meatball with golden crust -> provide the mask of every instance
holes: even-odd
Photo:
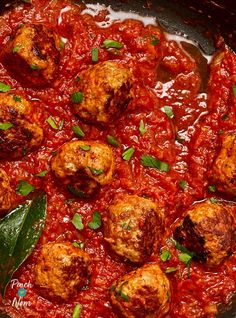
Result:
[[[86,70],[81,72],[78,90],[83,93],[83,98],[81,102],[73,103],[74,112],[81,118],[88,122],[95,123],[107,124],[118,118],[126,109],[129,103],[132,99],[132,86],[133,82],[132,73],[124,66],[114,61],[105,61],[89,68]]]
[[[14,193],[10,185],[10,179],[4,170],[0,168],[0,217],[4,215],[6,211],[10,210],[10,209],[12,206],[14,197]]]
[[[195,258],[200,261],[207,264],[209,266],[214,266],[218,265],[230,255],[232,254],[236,241],[236,231],[235,220],[231,211],[231,206],[219,203],[212,203],[209,201],[205,201],[200,203],[195,204],[192,208],[188,210],[183,222],[180,226],[176,228],[174,236],[176,240],[192,252],[195,252]]]
[[[111,301],[114,308],[120,316],[118,317],[131,318],[159,318],[164,316],[169,311],[170,297],[171,294],[169,281],[165,275],[157,264],[147,264],[142,267],[125,275],[114,284],[111,288]]]
[[[60,54],[58,49],[60,41],[58,36],[53,32],[42,25],[38,24],[32,25],[25,24],[17,30],[16,34],[12,41],[9,42],[2,54],[2,60],[5,65],[11,72],[15,78],[21,82],[23,86],[34,87],[43,86],[51,83],[54,79],[58,69]]]
[[[0,93],[0,123],[2,127],[0,130],[0,158],[19,158],[23,156],[25,152],[28,152],[36,148],[41,144],[43,137],[43,131],[36,123],[32,123],[32,111],[30,103],[26,100],[24,98],[7,93]]]
[[[91,270],[90,267],[90,257],[86,252],[76,247],[73,247],[71,243],[48,243],[43,246],[36,265],[35,268],[35,284],[40,287],[41,294],[48,298],[60,298],[66,300],[71,296],[76,295],[77,291],[87,284]]]
[[[133,262],[142,263],[146,261],[151,255],[154,252],[161,235],[162,231],[163,212],[157,205],[157,204],[147,199],[133,195],[123,195],[115,200],[109,208],[108,213],[107,222],[105,222],[105,238],[109,243],[111,248],[119,255]]]
[[[213,182],[217,185],[217,189],[229,195],[236,196],[236,132],[234,133],[228,133],[223,136],[222,145],[221,149],[213,165],[212,172],[212,176]]]
[[[92,141],[71,141],[63,145],[56,156],[52,159],[51,166],[56,176],[62,180],[72,191],[70,191],[81,196],[89,197],[95,194],[98,190],[100,186],[110,183],[112,180],[115,167],[115,159],[111,148],[105,144]]]

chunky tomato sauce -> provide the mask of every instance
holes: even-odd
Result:
[[[101,22],[109,20],[106,16],[108,12],[104,9],[92,16],[84,11],[85,5],[73,4],[68,0],[58,1],[32,0],[32,4],[24,3],[6,12],[0,19],[0,46],[4,46],[21,23],[41,23],[54,30],[66,42],[61,51],[60,69],[53,86],[40,89],[23,88],[0,63],[0,81],[10,85],[13,93],[30,99],[34,109],[35,117],[44,130],[44,141],[39,149],[26,155],[19,161],[2,161],[1,165],[12,178],[12,189],[22,179],[47,193],[48,204],[46,225],[38,244],[31,255],[14,275],[12,279],[17,279],[18,285],[11,282],[8,287],[1,308],[14,317],[70,318],[77,302],[82,305],[81,318],[92,317],[115,318],[110,302],[109,289],[114,281],[126,273],[136,268],[133,264],[123,261],[109,250],[103,238],[103,227],[97,230],[90,229],[87,225],[94,211],[100,211],[103,221],[108,213],[106,209],[117,193],[126,193],[149,197],[165,209],[165,222],[166,232],[161,245],[168,248],[173,257],[167,262],[161,262],[159,254],[153,256],[150,260],[158,262],[164,271],[168,267],[177,267],[176,271],[167,275],[171,283],[172,294],[170,311],[167,316],[172,318],[215,317],[217,309],[228,303],[236,288],[236,258],[234,254],[219,267],[211,269],[192,261],[189,274],[185,265],[179,261],[176,249],[168,239],[172,236],[176,222],[183,217],[187,208],[196,201],[218,195],[208,192],[209,183],[208,178],[213,161],[219,151],[221,136],[225,131],[236,129],[236,99],[232,90],[236,77],[236,56],[227,47],[222,49],[223,59],[218,60],[214,56],[210,65],[202,55],[201,62],[181,47],[179,41],[169,40],[157,26],[144,26],[143,22],[132,20],[116,21],[106,27],[101,27]],[[70,102],[71,93],[76,91],[77,79],[81,71],[93,64],[91,56],[92,48],[99,48],[99,62],[107,60],[120,60],[133,71],[135,81],[134,88],[135,98],[121,118],[106,127],[86,124],[72,113]],[[116,171],[112,183],[103,187],[95,198],[88,200],[75,198],[55,177],[50,171],[50,160],[58,149],[66,142],[76,138],[70,127],[74,125],[79,125],[85,133],[84,140],[95,140],[107,143],[107,135],[116,136],[121,146],[112,148],[116,158]],[[67,302],[52,302],[42,297],[34,284],[34,273],[33,268],[42,244],[55,241],[84,242],[85,248],[92,258],[92,274],[90,284]],[[140,162],[141,155],[151,155],[169,164],[170,172],[164,172],[156,169],[143,167]],[[125,44],[122,50],[111,52],[100,47],[105,39],[112,39]],[[22,304],[13,304],[20,283],[30,283]],[[81,214],[85,228],[79,232],[71,222],[75,211]],[[121,157],[123,150],[132,146],[136,151],[130,161],[124,161]],[[55,130],[45,121],[51,115],[57,124],[64,119],[64,124],[61,130]],[[172,107],[174,117],[170,119],[162,109],[167,105]],[[139,131],[140,119],[145,123],[146,133],[142,136]],[[25,198],[15,194],[15,204],[24,202]],[[50,172],[44,177],[36,177],[35,174],[46,170]],[[204,78],[200,69],[203,65],[208,78]],[[187,181],[183,190],[178,181]],[[160,41],[154,45],[150,42],[154,37]],[[201,85],[208,80],[208,86]]]

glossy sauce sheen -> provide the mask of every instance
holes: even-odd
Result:
[[[2,161],[1,165],[12,178],[12,187],[15,188],[19,180],[24,179],[39,189],[44,189],[48,196],[48,206],[46,227],[34,252],[13,277],[21,283],[31,282],[23,301],[31,303],[16,309],[11,303],[17,295],[17,287],[8,286],[3,308],[17,318],[23,317],[70,318],[77,302],[82,305],[81,318],[91,317],[111,318],[115,316],[110,303],[109,289],[114,281],[137,267],[123,261],[109,250],[103,238],[103,228],[96,230],[89,229],[87,225],[94,211],[100,211],[104,221],[107,214],[107,207],[117,193],[136,194],[149,197],[165,209],[166,216],[165,221],[166,233],[161,246],[167,246],[172,255],[171,261],[162,262],[158,253],[149,260],[159,263],[164,272],[167,267],[177,267],[177,271],[167,275],[171,283],[172,292],[171,307],[168,317],[175,318],[215,317],[217,304],[225,305],[236,290],[236,257],[233,255],[217,268],[209,269],[193,261],[189,277],[185,265],[178,260],[178,252],[167,239],[172,236],[176,221],[182,218],[186,209],[194,202],[212,196],[208,189],[208,176],[212,163],[218,152],[221,138],[220,131],[232,130],[236,128],[236,101],[232,88],[235,83],[236,69],[236,56],[225,47],[223,62],[210,66],[200,53],[200,60],[183,50],[179,42],[168,40],[160,29],[134,20],[117,21],[107,26],[106,9],[94,13],[94,17],[88,13],[84,5],[72,4],[68,0],[58,1],[33,0],[31,4],[23,4],[8,12],[0,19],[0,47],[5,44],[21,23],[41,23],[56,31],[67,42],[61,52],[60,69],[56,80],[50,88],[36,90],[24,88],[10,76],[0,63],[0,81],[11,85],[13,93],[25,97],[31,100],[37,119],[44,130],[44,141],[40,148],[18,161]],[[101,127],[85,124],[72,114],[70,103],[70,94],[76,90],[76,79],[80,72],[92,64],[91,48],[99,48],[99,62],[107,60],[117,60],[133,70],[135,81],[134,88],[135,98],[121,118],[107,127]],[[71,129],[75,125],[80,125],[85,133],[84,140],[93,140],[105,142],[107,135],[115,136],[119,141],[121,146],[113,149],[116,159],[116,169],[114,178],[111,184],[104,186],[94,199],[86,200],[75,198],[60,183],[50,171],[43,179],[33,175],[50,168],[50,161],[55,151],[66,142],[76,138]],[[67,302],[52,302],[41,297],[34,283],[33,267],[42,244],[55,241],[84,242],[86,251],[90,254],[92,261],[92,275],[90,284]],[[140,162],[141,155],[151,155],[169,164],[171,170],[167,173],[151,168],[144,168]],[[100,47],[105,39],[111,39],[124,43],[124,48],[116,55]],[[81,213],[85,227],[82,231],[76,230],[71,221],[75,212]],[[45,120],[51,115],[57,124],[64,118],[63,130],[53,130]],[[127,147],[135,147],[135,152],[130,161],[124,161],[120,155]],[[170,119],[162,110],[165,105],[171,106],[175,117]],[[210,72],[211,79],[206,90],[202,83],[206,74]],[[144,121],[147,132],[142,136],[139,131],[140,120]],[[157,37],[161,41],[156,45],[150,45],[150,35]],[[186,180],[188,184],[184,190],[179,186],[179,180]],[[26,199],[16,195],[16,205]],[[221,118],[227,113],[227,121]]]

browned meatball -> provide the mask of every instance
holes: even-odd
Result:
[[[80,74],[80,81],[78,85],[78,91],[83,92],[83,98],[81,102],[73,103],[73,106],[75,113],[88,122],[95,123],[100,123],[107,124],[118,118],[126,109],[132,98],[132,90],[131,90],[133,81],[131,72],[121,64],[113,61],[106,61],[93,66]]]
[[[170,296],[171,294],[169,281],[165,275],[157,264],[147,264],[142,267],[125,275],[111,287],[111,301],[113,306],[118,313],[119,317],[130,318],[159,318],[164,316],[169,311]]]
[[[13,40],[8,43],[2,54],[3,62],[17,80],[21,81],[24,86],[34,87],[47,85],[54,80],[58,67],[60,54],[58,49],[59,47],[59,37],[52,31],[41,25],[29,25],[25,24],[17,30],[16,34]]]
[[[40,287],[41,293],[47,298],[60,298],[67,300],[71,296],[76,295],[77,291],[87,284],[91,269],[90,268],[90,257],[86,252],[76,247],[73,247],[71,243],[46,243],[43,247],[39,256],[38,261],[35,267],[35,284]]]
[[[33,116],[31,106],[29,102],[23,98],[18,96],[17,97],[11,94],[7,93],[0,93],[0,122],[2,126],[2,129],[0,129],[0,158],[18,158],[24,155],[24,153],[28,152],[38,147],[42,141],[43,137],[43,131],[36,123],[32,123]]]
[[[105,144],[92,141],[72,141],[64,144],[61,148],[58,154],[52,159],[51,166],[56,176],[62,180],[64,184],[68,185],[71,190],[76,194],[87,197],[95,194],[98,190],[100,186],[110,183],[112,181],[115,165],[115,159],[111,148]]]
[[[213,182],[215,182],[217,186],[217,189],[230,195],[236,196],[236,133],[228,133],[223,136],[222,145],[221,149],[213,165],[212,176]]]
[[[109,243],[112,249],[119,255],[133,262],[141,263],[146,261],[149,256],[154,252],[162,232],[162,224],[163,212],[155,203],[147,199],[133,195],[123,195],[115,200],[109,208],[108,213],[107,222],[105,222],[105,238]]]
[[[10,210],[10,209],[12,206],[14,197],[14,193],[10,186],[10,179],[6,173],[3,169],[0,169],[0,217],[4,215],[6,211]]]
[[[209,201],[194,204],[192,208],[187,211],[187,214],[182,224],[176,229],[174,237],[179,243],[183,244],[186,248],[195,253],[197,259],[205,263],[209,266],[219,265],[227,256],[231,255],[236,242],[236,233],[235,220],[231,212],[230,206],[218,203],[212,203]]]

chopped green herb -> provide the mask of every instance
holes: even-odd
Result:
[[[110,287],[109,292],[111,293],[115,291],[116,285],[117,284],[114,284]]]
[[[84,242],[80,242],[79,245],[79,246],[82,250],[83,248],[84,250],[85,244]]]
[[[68,185],[67,187],[70,192],[74,195],[80,198],[84,198],[86,196],[85,193],[86,192],[80,191],[79,191],[71,185]]]
[[[172,107],[168,106],[164,106],[163,108],[165,113],[166,113],[167,117],[169,118],[173,118],[174,116],[174,114],[172,110]]]
[[[48,173],[48,171],[44,170],[46,171],[42,171],[39,173],[35,174],[35,176],[40,177],[45,177]]]
[[[31,3],[31,0],[22,0],[23,2],[28,4]]]
[[[0,92],[7,92],[11,90],[11,87],[8,85],[2,82],[0,82]]]
[[[150,36],[151,40],[151,45],[153,45],[153,46],[157,45],[160,41],[156,36],[152,35]]]
[[[57,151],[53,151],[51,152],[52,156],[56,156],[58,152]]]
[[[93,214],[92,219],[92,221],[88,223],[88,227],[91,229],[94,229],[95,230],[101,227],[102,222],[101,217],[101,215],[99,211],[95,211]]]
[[[108,49],[110,48],[114,48],[119,49],[123,48],[123,44],[119,42],[113,40],[108,39],[104,40],[104,41],[101,47],[104,48]]]
[[[132,147],[127,149],[122,153],[122,156],[123,160],[128,161],[130,160],[133,155],[135,151],[136,150]]]
[[[127,295],[123,292],[122,291],[121,289],[119,293],[121,298],[122,298],[127,302],[129,302],[129,296]]]
[[[208,188],[209,191],[212,192],[216,192],[216,185],[209,185]]]
[[[80,126],[72,126],[72,130],[76,135],[80,137],[84,137],[85,135],[85,134],[81,128]]]
[[[32,65],[30,66],[32,70],[38,70],[40,68],[36,65],[34,64],[30,64]]]
[[[171,258],[171,255],[169,251],[167,250],[162,250],[161,253],[160,257],[163,262],[165,262]]]
[[[130,221],[128,224],[125,222],[121,224],[121,228],[124,230],[126,230],[130,231],[132,229],[130,225]]]
[[[81,103],[83,100],[83,93],[78,91],[78,92],[73,93],[71,96],[71,101],[74,103]]]
[[[14,95],[13,98],[13,100],[17,102],[21,102],[22,101],[21,97]]]
[[[184,253],[186,253],[190,255],[194,255],[194,253],[189,251],[189,250],[182,245],[178,242],[172,238],[171,237],[171,241],[174,245],[176,249]]]
[[[188,264],[192,259],[193,256],[189,254],[185,253],[180,253],[178,256],[179,260],[185,264],[185,265],[189,265]]]
[[[168,267],[165,269],[165,273],[166,273],[169,274],[167,273],[172,273],[178,270],[177,269],[176,267]]]
[[[213,197],[211,197],[210,200],[211,203],[215,203],[214,204],[218,202],[217,198]]]
[[[16,187],[16,193],[23,196],[27,196],[27,195],[35,190],[35,187],[30,184],[26,181],[22,180],[20,180]]]
[[[118,147],[119,145],[119,143],[115,137],[110,135],[107,135],[107,142],[111,145],[115,147]]]
[[[48,117],[46,121],[51,127],[52,128],[56,130],[58,130],[58,127],[55,122],[53,118],[51,117],[52,116]]]
[[[79,248],[79,244],[77,242],[73,242],[72,245],[74,247]]]
[[[78,82],[82,79],[78,76],[76,78],[77,83]]]
[[[82,230],[84,227],[82,220],[82,216],[80,214],[76,213],[75,213],[73,217],[71,223],[72,221],[72,223],[75,227],[77,230]]]
[[[178,182],[179,186],[183,189],[185,189],[185,188],[188,184],[189,183],[185,180],[179,180]]]
[[[145,167],[149,167],[158,169],[162,171],[167,172],[170,170],[170,167],[168,163],[161,161],[152,156],[147,155],[143,155],[142,157],[141,155],[141,164]]]
[[[225,121],[229,119],[229,115],[228,114],[224,114],[221,118],[222,121]]]
[[[99,50],[96,48],[92,48],[91,54],[92,56],[92,62],[98,62],[98,60]]]
[[[60,44],[59,47],[60,45],[60,50],[64,49],[66,43],[62,40],[60,40]]]
[[[0,130],[4,130],[5,131],[11,128],[12,126],[13,128],[13,124],[11,123],[0,123]]]
[[[91,148],[91,146],[87,145],[83,145],[85,146],[80,146],[80,149],[84,151],[89,151]]]
[[[104,170],[102,169],[97,169],[90,167],[89,168],[92,173],[92,174],[96,175],[100,175],[104,173]]]
[[[235,98],[236,96],[236,85],[233,85],[233,92]]]
[[[22,46],[23,45],[17,44],[19,45],[14,46],[12,50],[13,53],[17,53]]]
[[[80,317],[82,306],[81,304],[76,304],[76,305],[73,311],[72,318],[80,318]]]
[[[218,134],[221,135],[223,135],[225,133],[224,130],[219,130]]]
[[[139,131],[142,136],[146,133],[147,130],[146,130],[144,121],[142,120],[141,119],[139,127]]]

